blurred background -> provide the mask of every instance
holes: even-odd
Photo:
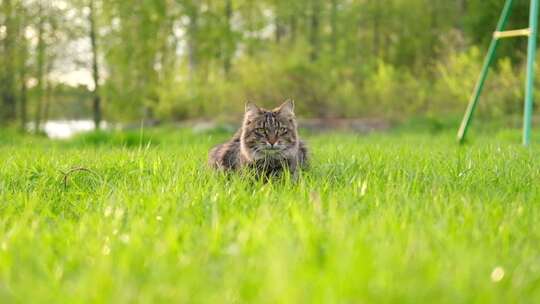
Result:
[[[296,100],[297,111],[302,117],[330,121],[338,119],[364,119],[376,127],[422,118],[457,123],[464,110],[475,82],[504,1],[498,0],[157,0],[125,1],[121,0],[1,0],[0,17],[0,126],[38,133],[57,124],[81,129],[145,123],[151,124],[194,120],[225,121],[236,119],[242,114],[244,103],[249,100],[264,106],[274,106],[288,98]],[[518,125],[522,109],[526,39],[510,39],[502,42],[479,107],[478,116],[492,120],[509,119]],[[527,27],[529,0],[516,0],[508,29]],[[65,132],[58,128],[56,137],[66,136]]]

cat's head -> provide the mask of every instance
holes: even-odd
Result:
[[[241,137],[241,145],[243,154],[253,160],[272,158],[281,158],[296,153],[298,146],[298,140],[297,125],[294,110],[294,101],[287,101],[275,109],[267,110],[259,107],[251,103],[246,104]]]

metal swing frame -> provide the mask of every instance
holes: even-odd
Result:
[[[506,0],[495,31],[492,38],[487,54],[484,61],[480,76],[477,82],[462,121],[457,135],[459,143],[463,143],[470,125],[488,74],[489,68],[493,62],[500,39],[516,37],[528,37],[528,44],[526,72],[524,109],[523,128],[523,145],[527,146],[530,144],[534,93],[534,80],[536,52],[536,47],[539,7],[539,0],[531,0],[530,4],[529,27],[524,29],[510,30],[505,31],[506,25],[512,10],[513,0]]]

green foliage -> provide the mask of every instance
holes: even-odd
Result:
[[[6,0],[0,11],[0,94],[2,101],[0,116],[11,123],[17,116],[23,125],[31,116],[37,123],[42,119],[91,117],[90,97],[101,97],[105,119],[115,121],[139,121],[143,119],[182,119],[198,117],[225,117],[241,113],[243,103],[249,100],[263,104],[275,104],[287,98],[297,99],[299,112],[307,116],[328,117],[375,117],[402,121],[415,116],[454,115],[462,111],[478,75],[483,56],[502,6],[500,0],[468,0],[446,1],[416,0],[369,0],[343,1],[302,0],[296,1],[274,0],[187,0],[153,1],[94,0],[90,19],[90,1],[74,0],[44,6],[38,1]],[[497,63],[486,87],[480,112],[487,117],[498,118],[518,112],[522,88],[520,73],[525,50],[525,41],[516,39],[502,42]],[[97,60],[96,79],[99,89],[92,93],[93,81],[86,90],[81,87],[70,89],[59,83],[58,75],[88,69],[94,55]],[[528,8],[526,1],[516,1],[508,28],[526,27]],[[95,48],[85,49],[84,41],[90,40],[90,20],[95,20]],[[66,100],[68,90],[73,94]]]
[[[214,75],[206,80],[198,78],[192,81],[174,82],[164,88],[158,115],[171,118],[182,118],[202,116],[215,117],[227,117],[232,114],[241,114],[245,101],[255,101],[266,106],[272,106],[288,97],[297,100],[297,112],[306,117],[378,117],[401,121],[417,116],[459,115],[466,106],[468,99],[477,80],[483,58],[480,50],[474,47],[465,52],[449,50],[442,57],[441,61],[428,71],[416,72],[404,67],[397,67],[381,60],[373,67],[360,71],[323,61],[313,63],[305,56],[304,48],[278,50],[260,55],[253,59],[247,58],[237,61],[237,66],[227,79]],[[512,65],[510,58],[504,58],[491,71],[479,110],[480,116],[493,118],[520,113],[523,90],[523,68]]]
[[[458,104],[465,107],[467,101],[479,76],[483,57],[478,48],[471,48],[468,52],[464,53],[451,52],[445,60],[437,64],[436,69],[440,79],[436,82],[435,90],[437,97],[443,99],[442,104],[447,105],[444,110],[451,110]]]
[[[366,108],[376,110],[375,115],[397,119],[405,117],[409,117],[415,113],[422,113],[425,109],[430,88],[429,83],[422,78],[416,77],[406,70],[401,71],[390,65],[380,62],[376,70],[366,81],[364,85],[364,99],[370,102]]]
[[[534,303],[540,301],[538,247],[540,212],[539,201],[540,155],[536,149],[523,149],[513,138],[519,132],[506,130],[494,136],[477,138],[474,146],[457,147],[452,134],[442,132],[434,136],[405,133],[386,135],[327,134],[307,137],[313,152],[313,165],[296,184],[284,179],[265,184],[246,180],[236,175],[226,176],[211,171],[205,166],[206,154],[210,146],[226,138],[227,134],[195,135],[188,130],[171,132],[159,131],[158,142],[167,144],[140,149],[130,149],[115,145],[73,147],[70,142],[42,142],[0,146],[0,282],[0,301],[34,303],[96,302],[299,303],[323,302],[490,303]],[[75,167],[91,170],[70,172],[65,185],[63,172]]]
[[[435,84],[433,91],[434,101],[440,101],[432,105],[432,113],[443,112],[450,113],[455,112],[455,108],[464,108],[469,98],[475,84],[478,78],[478,72],[481,68],[482,56],[478,48],[472,48],[466,53],[450,53],[446,59],[437,65],[438,80]],[[522,108],[524,75],[524,70],[521,66],[517,68],[512,65],[509,58],[504,58],[491,71],[482,96],[482,101],[479,106],[479,115],[486,117],[499,117],[515,114],[520,112]]]

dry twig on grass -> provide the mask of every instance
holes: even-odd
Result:
[[[77,172],[87,172],[95,175],[96,176],[100,177],[101,176],[94,171],[84,167],[75,167],[73,168],[72,168],[66,172],[62,171],[60,171],[63,175],[63,180],[64,188],[67,188],[68,179],[71,174]]]

